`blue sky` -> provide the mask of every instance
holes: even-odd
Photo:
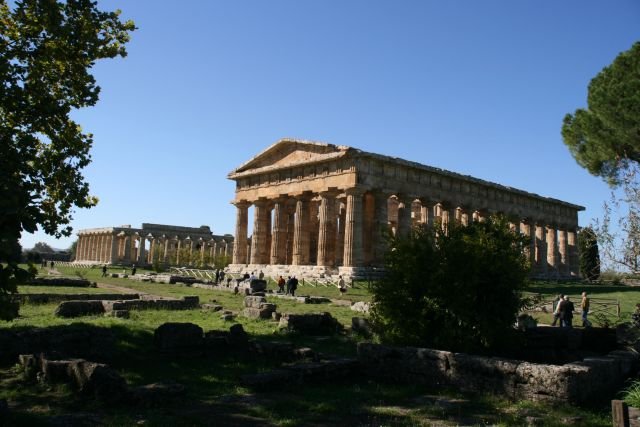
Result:
[[[586,105],[587,84],[601,69],[640,38],[640,1],[548,0],[326,1],[195,1],[176,2],[107,0],[98,2],[102,10],[122,9],[124,19],[133,19],[139,29],[133,33],[128,58],[97,63],[93,71],[102,90],[98,105],[74,114],[85,130],[94,134],[93,161],[84,173],[100,205],[90,210],[76,210],[72,224],[75,230],[146,222],[190,226],[210,225],[216,234],[234,233],[234,184],[225,177],[232,170],[284,136],[343,145],[423,163],[585,206],[579,220],[582,226],[601,215],[603,201],[610,195],[607,185],[578,166],[562,143],[560,129],[564,115]],[[42,233],[22,235],[23,248],[42,240],[58,248],[67,248],[75,237],[57,240]]]

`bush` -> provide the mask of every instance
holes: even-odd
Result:
[[[623,390],[622,395],[622,400],[630,406],[640,408],[640,381],[636,380],[631,383],[627,388]]]
[[[408,238],[392,240],[385,261],[386,275],[372,286],[374,304],[372,310],[373,328],[383,342],[405,345],[426,346],[445,350],[475,352],[486,352],[504,347],[512,336],[517,315],[522,305],[522,295],[528,274],[528,264],[522,250],[526,238],[510,230],[506,218],[492,217],[483,222],[475,222],[465,226],[450,224],[445,235],[438,226],[418,229]]]
[[[580,267],[580,271],[583,277],[590,281],[597,281],[600,276],[600,261],[597,237],[593,229],[589,227],[586,227],[579,231],[578,236],[579,259]]]

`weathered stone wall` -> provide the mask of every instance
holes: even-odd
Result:
[[[368,375],[387,380],[409,383],[452,386],[467,391],[480,391],[496,393],[514,399],[541,400],[572,403],[584,403],[598,400],[605,396],[610,396],[636,368],[639,360],[638,355],[630,351],[614,351],[604,357],[586,358],[582,361],[563,365],[545,365],[514,360],[470,355],[423,348],[407,347],[393,347],[361,342],[358,346],[358,358]]]

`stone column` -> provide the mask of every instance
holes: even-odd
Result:
[[[269,212],[267,206],[267,200],[260,200],[255,202],[254,203],[254,224],[251,245],[251,264],[267,264],[269,261],[267,251],[268,220],[267,216]]]
[[[343,258],[343,266],[357,267],[361,265],[362,261],[362,197],[363,193],[361,189],[354,188],[346,190],[347,200],[345,226],[345,236]]]
[[[117,247],[118,239],[116,235],[112,233],[111,237],[110,258],[109,262],[112,264],[116,263],[117,259]]]
[[[432,203],[424,199],[420,200],[421,204],[420,215],[421,215],[420,222],[421,224],[430,226],[433,225],[434,207]]]
[[[375,220],[374,224],[375,228],[374,251],[374,262],[378,265],[382,265],[384,262],[384,256],[388,248],[390,233],[388,217],[388,195],[382,192],[374,193],[375,201]],[[421,216],[421,221],[428,220],[429,217]],[[420,209],[424,209],[424,206]]]
[[[564,278],[570,276],[569,271],[569,262],[567,240],[567,232],[566,227],[561,227],[563,228],[558,229],[558,268],[560,276]]]
[[[309,220],[309,202],[306,198],[302,197],[296,201],[296,206],[294,230],[293,251],[292,265],[306,265],[309,261],[309,243],[310,239]]]
[[[543,225],[535,224],[536,232],[536,252],[535,256],[536,264],[536,276],[546,277],[548,269],[547,252],[547,245],[545,233],[545,229]]]
[[[247,264],[247,248],[246,244],[247,240],[248,216],[248,210],[249,204],[245,201],[240,201],[235,203],[237,209],[236,214],[236,226],[234,243],[233,264]]]
[[[182,247],[182,239],[179,237],[177,237],[176,257],[176,261],[175,262],[176,266],[180,267],[180,259]]]
[[[547,250],[547,259],[548,269],[547,273],[551,276],[557,276],[558,270],[557,242],[556,231],[555,227],[551,226],[547,226],[546,232]]]
[[[78,236],[77,242],[76,246],[75,257],[74,261],[79,261],[81,257],[82,243],[82,238],[79,234]]]
[[[286,263],[287,228],[286,225],[286,213],[285,200],[281,198],[282,199],[276,199],[274,203],[273,214],[273,225],[271,247],[271,259],[270,263],[274,265],[282,265]]]
[[[338,200],[338,227],[336,235],[335,253],[336,265],[343,265],[344,242],[345,234],[346,207],[345,203]],[[386,203],[385,208],[386,210]]]
[[[460,223],[464,226],[468,226],[469,224],[469,214],[467,210],[463,208],[460,208]]]
[[[580,276],[579,255],[577,245],[577,238],[575,230],[569,230],[567,234],[568,247],[569,273],[570,276],[575,278]]]
[[[319,211],[319,227],[317,253],[317,266],[335,266],[335,260],[336,227],[335,194],[331,192],[320,193],[321,201]]]
[[[410,234],[411,230],[411,197],[403,195],[399,195],[398,198],[399,205],[398,206],[398,231],[397,235],[402,238],[406,237]]]
[[[293,264],[293,252],[295,229],[295,206],[291,207],[287,206],[287,228],[286,259],[285,264]]]
[[[123,260],[126,262],[130,262],[131,256],[131,246],[130,241],[132,237],[133,236],[125,235],[123,239],[123,246],[124,244],[123,253]]]
[[[535,246],[536,242],[535,235],[535,230],[533,229],[535,226],[533,222],[529,220],[522,220],[520,223],[520,233],[528,238],[527,243],[523,248],[524,253],[531,266],[532,272],[535,267]]]
[[[146,241],[146,237],[142,236],[140,236],[139,243],[139,247],[137,265],[142,266],[146,264],[146,257],[145,259],[146,252],[145,247]]]

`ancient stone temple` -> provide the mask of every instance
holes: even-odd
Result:
[[[432,223],[437,219],[445,225],[450,221],[468,222],[481,220],[492,213],[502,213],[512,220],[512,227],[530,238],[530,245],[525,249],[532,265],[532,274],[537,277],[566,278],[579,276],[576,236],[580,206],[413,162],[367,152],[351,147],[284,138],[231,172],[228,177],[236,182],[235,198],[232,202],[237,209],[232,271],[262,270],[268,274],[292,274],[311,276],[343,274],[349,277],[365,277],[382,265],[385,248],[385,234],[407,235],[414,225]],[[253,210],[253,234],[248,238],[249,208]]]
[[[143,223],[141,228],[133,228],[129,225],[101,228],[85,229],[78,232],[78,239],[75,262],[91,262],[105,264],[128,264],[147,265],[152,264],[154,260],[168,264],[181,265],[181,256],[193,264],[197,260],[211,260],[220,255],[231,256],[233,245],[233,235],[213,235],[208,225],[197,228]]]

